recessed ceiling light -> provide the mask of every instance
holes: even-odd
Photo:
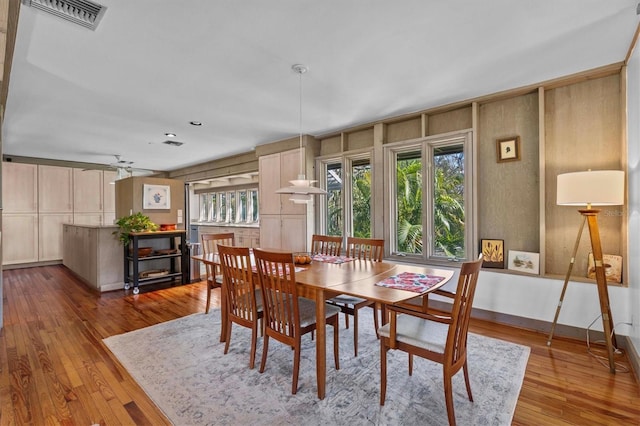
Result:
[[[203,124],[199,121],[190,121],[190,124],[194,126],[200,126]]]
[[[176,134],[172,133],[165,133],[165,137],[166,136],[170,138],[176,137]]]

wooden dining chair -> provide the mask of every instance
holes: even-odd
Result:
[[[254,248],[254,255],[256,261],[265,314],[264,319],[265,324],[264,331],[263,351],[259,372],[264,372],[267,358],[269,339],[272,338],[294,349],[294,356],[292,394],[296,394],[299,372],[301,345],[301,336],[316,329],[316,302],[312,300],[298,296],[293,259],[292,253],[270,252]],[[333,326],[334,342],[334,355],[335,369],[339,370],[339,345],[338,320],[339,308],[326,304],[326,324]]]
[[[205,233],[201,235],[203,255],[213,254],[218,253],[217,246],[219,244],[229,246],[235,246],[235,237],[234,233],[219,233],[215,234]],[[218,288],[222,286],[223,276],[220,266],[208,263],[205,263],[206,271],[207,295],[205,313],[209,312],[211,297],[211,293],[214,288]]]
[[[349,315],[353,316],[354,346],[354,356],[358,356],[358,312],[361,308],[368,307],[373,308],[374,328],[377,332],[379,326],[378,315],[378,311],[376,303],[369,300],[342,294],[329,299],[327,302],[340,308],[345,318],[345,323],[347,330],[349,327]],[[381,262],[383,257],[384,243],[384,239],[377,239],[350,237],[347,238],[346,256],[358,259]]]
[[[333,236],[313,234],[312,236],[311,249],[311,255],[322,254],[320,255],[338,256],[341,254],[342,244],[343,240],[341,236]]]
[[[473,401],[469,380],[467,362],[467,337],[470,317],[475,290],[482,263],[482,254],[477,260],[462,263],[456,293],[437,292],[453,299],[451,313],[434,313],[393,305],[386,306],[390,316],[390,322],[379,329],[380,341],[381,383],[380,404],[384,406],[387,383],[387,351],[392,348],[409,353],[409,376],[413,371],[413,356],[416,355],[443,365],[443,375],[445,398],[449,423],[455,425],[455,418],[452,391],[452,378],[462,367],[469,401]]]
[[[249,247],[234,247],[218,244],[217,248],[219,253],[221,266],[224,282],[222,287],[226,303],[226,313],[227,317],[225,333],[225,343],[224,354],[228,353],[231,337],[232,323],[252,329],[249,368],[254,369],[258,328],[260,320],[263,316],[263,309],[261,293],[254,282]]]

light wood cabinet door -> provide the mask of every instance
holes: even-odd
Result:
[[[38,205],[38,172],[37,165],[6,162],[2,162],[2,197],[3,209],[5,213],[37,213]]]
[[[38,214],[5,214],[3,216],[2,244],[3,248],[3,265],[38,262]]]
[[[263,156],[259,158],[259,175],[260,173],[259,186],[260,194],[259,201],[260,205],[259,207],[260,215],[267,214],[303,214],[307,211],[304,204],[296,204],[289,200],[290,194],[275,194],[276,190],[283,187],[291,186],[290,181],[297,179],[300,172],[300,149],[292,150]]]
[[[296,149],[280,153],[280,187],[291,186],[290,180],[297,180],[300,173],[300,149]],[[306,204],[296,204],[289,200],[291,194],[285,194],[280,196],[281,207],[280,212],[282,214],[305,214],[306,210]],[[302,155],[304,155],[304,148],[302,151]]]
[[[265,215],[260,217],[260,247],[266,249],[280,249],[282,244],[281,233],[281,219],[280,215]]]
[[[73,218],[73,214],[39,214],[39,230],[38,234],[39,240],[39,261],[45,261],[62,260],[63,256],[63,224],[72,222]]]
[[[282,249],[294,252],[304,252],[309,250],[306,243],[306,233],[307,231],[306,226],[307,220],[305,215],[283,215],[281,218],[281,239]]]
[[[103,210],[104,214],[112,212],[115,218],[115,181],[117,177],[117,173],[114,171],[103,171]],[[113,222],[104,222],[109,224]]]
[[[74,177],[73,182],[74,194],[73,198],[74,208],[74,213],[79,213],[102,212],[103,208],[103,174],[101,170],[87,170],[73,168]]]
[[[259,157],[259,213],[262,219],[262,215],[280,214],[281,196],[274,192],[280,188],[281,181],[280,176],[280,153],[263,156]]]
[[[307,220],[305,215],[269,215],[261,217],[259,241],[257,242],[261,248],[270,249],[278,249],[296,252],[301,252],[310,250],[306,246],[306,234],[307,228],[306,224]]]
[[[73,168],[39,165],[38,168],[38,211],[41,213],[71,213],[73,209]]]

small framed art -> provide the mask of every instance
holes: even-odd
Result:
[[[503,162],[520,160],[520,137],[518,136],[508,138],[496,140],[497,158],[497,162]]]
[[[603,254],[603,264],[605,272],[605,275],[607,282],[620,283],[622,282],[622,256],[615,255]],[[589,252],[588,259],[588,267],[587,278],[596,279],[595,270],[595,264],[593,254]]]
[[[483,255],[483,262],[482,266],[486,268],[504,268],[504,240],[490,239],[481,239],[481,251]]]
[[[170,186],[166,185],[157,185],[143,184],[143,209],[171,209],[170,194]]]
[[[508,269],[521,272],[532,274],[539,274],[539,253],[525,252],[521,251],[509,250],[508,263]]]

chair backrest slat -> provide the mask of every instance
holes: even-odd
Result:
[[[311,251],[312,255],[320,254],[321,255],[338,256],[341,254],[342,242],[342,236],[335,236],[321,235],[315,234],[312,236]]]
[[[256,298],[255,294],[256,286],[253,280],[253,275],[251,267],[250,252],[248,247],[234,247],[218,244],[217,247],[220,257],[224,282],[225,297],[227,301],[227,311],[229,316],[250,322],[253,322],[257,316]]]
[[[213,254],[218,253],[217,245],[234,246],[235,244],[235,237],[234,233],[219,233],[215,234],[211,233],[201,234],[202,248],[203,255]],[[206,263],[207,279],[214,284],[215,280],[215,276],[221,274],[221,270],[218,266],[214,267],[210,263]]]
[[[482,263],[482,255],[476,260],[463,263],[461,267],[460,274],[454,300],[451,312],[452,322],[449,328],[446,347],[453,349],[447,352],[448,362],[451,364],[455,363],[461,357],[465,356],[466,352],[467,337],[473,301],[478,278]]]
[[[384,240],[382,239],[363,238],[353,237],[348,237],[347,239],[346,256],[363,260],[369,260],[381,262],[384,254]]]
[[[299,316],[298,297],[295,275],[295,268],[292,253],[280,253],[270,252],[254,248],[254,253],[263,300],[265,315],[266,327],[279,335],[279,340],[292,343],[299,334],[300,325],[298,320]]]

